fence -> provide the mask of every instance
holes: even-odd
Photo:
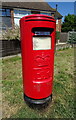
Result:
[[[71,44],[76,44],[76,32],[74,31],[69,31],[68,34],[68,42]]]
[[[10,55],[14,55],[15,53],[15,55],[19,53],[21,53],[21,48],[20,41],[18,40],[0,40],[0,58],[2,55],[2,57]],[[56,50],[65,48],[70,47],[70,46],[71,45],[66,43],[68,39],[68,33],[60,33],[60,42],[56,44]],[[2,47],[1,48],[1,46],[2,46]]]
[[[5,40],[1,41],[0,39],[0,46],[1,46],[2,43],[2,48],[0,47],[0,57],[8,56],[11,55],[15,55],[22,52],[21,51],[20,41],[15,40],[17,41],[13,40],[8,41],[10,40]],[[65,48],[71,47],[71,45],[66,43],[58,43],[60,44],[56,44],[56,50],[62,49]]]
[[[5,56],[17,54],[21,52],[20,41],[18,40],[9,40],[11,41],[7,40],[0,40],[0,46],[3,46],[1,47],[0,48],[0,58],[1,56],[4,57]]]
[[[61,32],[60,35],[60,40],[61,44],[63,41],[64,43],[67,42],[68,38],[68,33],[64,32]]]

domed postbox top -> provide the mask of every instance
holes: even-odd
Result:
[[[46,15],[40,14],[33,14],[31,15],[25,16],[20,19],[20,20],[31,21],[40,21],[38,20],[42,21],[45,21],[56,22],[56,19],[55,21],[54,17]]]

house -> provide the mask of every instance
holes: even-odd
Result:
[[[49,6],[50,5],[46,2],[2,2],[2,9],[0,9],[0,13],[2,10],[2,14],[0,14],[0,17],[2,17],[2,25],[3,29],[6,29],[6,27],[10,27],[14,28],[15,25],[19,25],[19,21],[21,17],[22,18],[24,16],[32,14],[43,14],[47,15],[52,16],[56,19],[56,31],[60,31],[61,33],[61,25],[62,15],[56,10],[58,9],[55,9]]]

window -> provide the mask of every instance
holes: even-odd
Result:
[[[0,9],[0,16],[10,16],[10,9]]]
[[[0,16],[2,16],[2,9],[0,9]]]
[[[6,16],[11,16],[10,11],[10,9],[6,9]]]
[[[42,14],[46,15],[51,16],[51,13],[49,12],[45,13],[47,12],[40,12],[40,14]]]
[[[31,14],[40,14],[40,11],[31,11]]]

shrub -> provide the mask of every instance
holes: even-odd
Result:
[[[20,31],[19,26],[15,26],[15,28],[13,29],[9,28],[5,31],[2,32],[2,37],[3,39],[12,40],[20,40]]]
[[[56,31],[56,40],[60,40],[60,32],[58,31]]]

